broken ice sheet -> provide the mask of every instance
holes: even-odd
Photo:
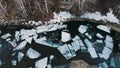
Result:
[[[64,44],[64,45],[57,48],[66,59],[70,59],[71,58],[75,56],[73,55],[72,55],[67,45],[68,44]]]
[[[93,47],[89,47],[88,50],[92,58],[97,58],[98,57],[96,52],[94,48]]]
[[[20,50],[24,48],[26,46],[27,42],[28,41],[22,41],[17,47],[12,50]]]
[[[84,25],[80,25],[80,27],[78,29],[79,32],[83,34],[84,33],[86,32],[88,27]]]
[[[45,58],[44,58],[35,62],[35,68],[46,68],[47,67],[47,63],[48,59],[47,57]]]
[[[26,54],[26,56],[32,59],[35,59],[40,57],[42,55],[40,53],[31,48],[29,48]]]
[[[98,25],[97,28],[108,33],[110,33],[110,30],[107,26],[103,25]]]
[[[21,52],[19,52],[17,58],[18,58],[18,62],[20,62],[24,56],[25,55]]]
[[[17,65],[17,61],[16,60],[12,60],[12,65],[15,66]]]
[[[1,36],[2,39],[6,39],[12,35],[9,33],[5,34]]]
[[[104,59],[108,60],[107,59],[111,56],[110,55],[112,52],[112,50],[106,47],[105,46],[102,52]]]

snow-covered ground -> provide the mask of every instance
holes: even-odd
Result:
[[[108,22],[107,21],[115,23],[120,24],[120,20],[113,14],[113,10],[111,9],[110,8],[108,13],[105,14],[107,15],[102,15],[101,12],[97,11],[94,13],[92,13],[88,12],[82,15],[81,18],[93,19],[98,21],[103,20],[104,22]]]

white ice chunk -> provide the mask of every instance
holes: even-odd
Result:
[[[8,38],[7,37],[6,41],[10,41],[12,39]]]
[[[0,67],[2,65],[2,61],[0,59]]]
[[[18,42],[19,40],[20,32],[18,31],[15,32],[15,37]]]
[[[67,19],[69,19],[75,17],[68,12],[64,11],[60,11],[60,13],[55,13],[57,12],[52,13],[54,14],[54,18],[53,16],[54,19],[50,21],[53,22],[59,22],[63,21]]]
[[[99,64],[99,68],[108,68],[108,64],[107,66],[106,62],[101,63]]]
[[[93,47],[92,43],[86,38],[84,41],[88,48],[89,47]]]
[[[76,35],[72,40],[75,41],[80,39],[80,37]]]
[[[12,65],[15,66],[17,65],[17,61],[16,60],[12,60]]]
[[[102,52],[104,59],[106,59],[107,60],[112,52],[112,50],[106,47],[105,46]]]
[[[75,51],[78,51],[80,48],[80,42],[78,40],[71,43],[71,44]]]
[[[107,47],[111,49],[113,49],[113,45],[114,46],[112,37],[111,37],[107,35],[105,41],[106,48]]]
[[[61,38],[62,42],[66,42],[70,40],[71,40],[71,36],[70,33],[62,31],[61,37],[63,38]]]
[[[100,53],[98,53],[98,54],[100,58],[104,58],[104,56]]]
[[[32,41],[32,37],[29,37],[25,39],[30,45]]]
[[[84,25],[80,25],[80,27],[78,29],[79,32],[83,34],[84,33],[86,32],[88,27]]]
[[[53,65],[49,64],[48,63],[47,68],[52,68],[52,66]]]
[[[92,36],[87,33],[84,34],[90,39],[92,39]]]
[[[25,55],[21,52],[19,52],[17,58],[18,58],[18,62],[20,62],[24,56]]]
[[[31,48],[29,48],[26,54],[27,56],[28,57],[32,59],[35,59],[40,57],[42,55],[40,53]]]
[[[99,33],[98,33],[95,35],[99,38],[105,38]]]
[[[108,42],[113,42],[112,36],[111,38],[109,35],[108,36],[107,34],[105,41]]]
[[[45,26],[39,26],[35,29],[37,29],[37,33],[40,33],[45,32],[49,29]]]
[[[20,31],[20,35],[21,35],[25,34],[26,30],[25,29],[21,29]]]
[[[72,55],[67,45],[68,44],[64,44],[64,45],[57,48],[61,53],[67,60],[75,56],[73,55]]]
[[[96,52],[94,48],[93,47],[89,47],[88,50],[92,58],[97,58],[98,57]]]
[[[48,46],[52,46],[54,45],[46,41],[48,39],[45,37],[40,37],[42,38],[34,39],[36,43],[41,44]]]
[[[69,44],[68,43],[68,48],[69,48],[72,55],[75,56],[76,56],[76,54],[74,48]]]
[[[7,42],[9,43],[14,47],[18,46],[17,45],[17,42],[14,40],[12,41]]]
[[[98,25],[97,28],[108,33],[110,33],[110,30],[107,26],[103,25]]]
[[[45,58],[44,58],[35,62],[35,68],[46,68],[47,67],[47,63],[48,59],[47,57]]]
[[[103,42],[102,40],[96,40],[96,42],[100,43],[104,43]]]
[[[22,42],[15,48],[12,50],[20,50],[24,48],[26,46],[27,42],[28,41],[24,41]]]
[[[6,39],[12,35],[9,33],[5,34],[1,36],[2,39]]]

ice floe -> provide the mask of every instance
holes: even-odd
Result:
[[[70,33],[62,31],[61,38],[62,42],[66,42],[70,40],[71,40],[71,36]]]
[[[110,48],[106,47],[105,46],[102,52],[104,59],[106,59],[107,60],[110,56],[112,52],[112,50]]]
[[[8,41],[8,43],[9,43],[14,47],[18,46],[17,45],[17,44],[16,40],[11,40],[13,41]]]
[[[21,52],[19,52],[17,58],[19,63],[21,61],[24,56],[25,55]]]
[[[80,44],[79,40],[77,40],[71,43],[71,44],[75,51],[78,51],[80,48]]]
[[[66,59],[69,59],[75,57],[75,55],[71,53],[70,49],[69,49],[67,44],[64,44],[64,45],[57,48]]]
[[[12,60],[12,65],[15,66],[17,65],[17,61],[16,60]]]
[[[47,63],[48,59],[47,57],[45,58],[44,58],[35,62],[35,68],[46,68],[47,67]]]
[[[29,37],[25,39],[30,45],[32,43],[32,39],[34,38],[31,37]]]
[[[6,39],[11,36],[13,36],[9,33],[5,34],[1,36],[2,39]]]
[[[99,33],[98,33],[95,35],[99,38],[105,38]]]
[[[89,47],[88,50],[92,58],[97,58],[98,57],[96,52],[94,48],[93,47]]]
[[[84,33],[86,32],[88,27],[84,25],[80,25],[80,27],[78,29],[79,32],[83,34]]]
[[[114,46],[112,37],[111,37],[107,35],[105,41],[106,48],[107,47],[111,49],[113,49],[113,45]]]
[[[31,48],[29,48],[26,54],[26,56],[32,59],[35,59],[40,57],[42,55],[40,53]]]
[[[28,41],[22,41],[17,47],[12,50],[20,50],[24,48],[26,46],[27,42]]]
[[[92,43],[87,39],[84,40],[84,41],[88,48],[89,47],[93,47]]]
[[[110,33],[110,30],[107,26],[103,25],[98,25],[97,28],[108,33]]]

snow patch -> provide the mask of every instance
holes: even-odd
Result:
[[[12,60],[12,65],[15,66],[17,65],[17,61],[16,60]]]
[[[85,18],[97,20],[97,21],[102,20],[105,22],[109,21],[115,23],[120,24],[119,22],[120,22],[118,18],[113,14],[113,10],[111,9],[110,8],[108,13],[106,13],[106,16],[101,14],[102,13],[97,11],[94,13],[90,13],[88,12],[82,15],[81,18]]]

